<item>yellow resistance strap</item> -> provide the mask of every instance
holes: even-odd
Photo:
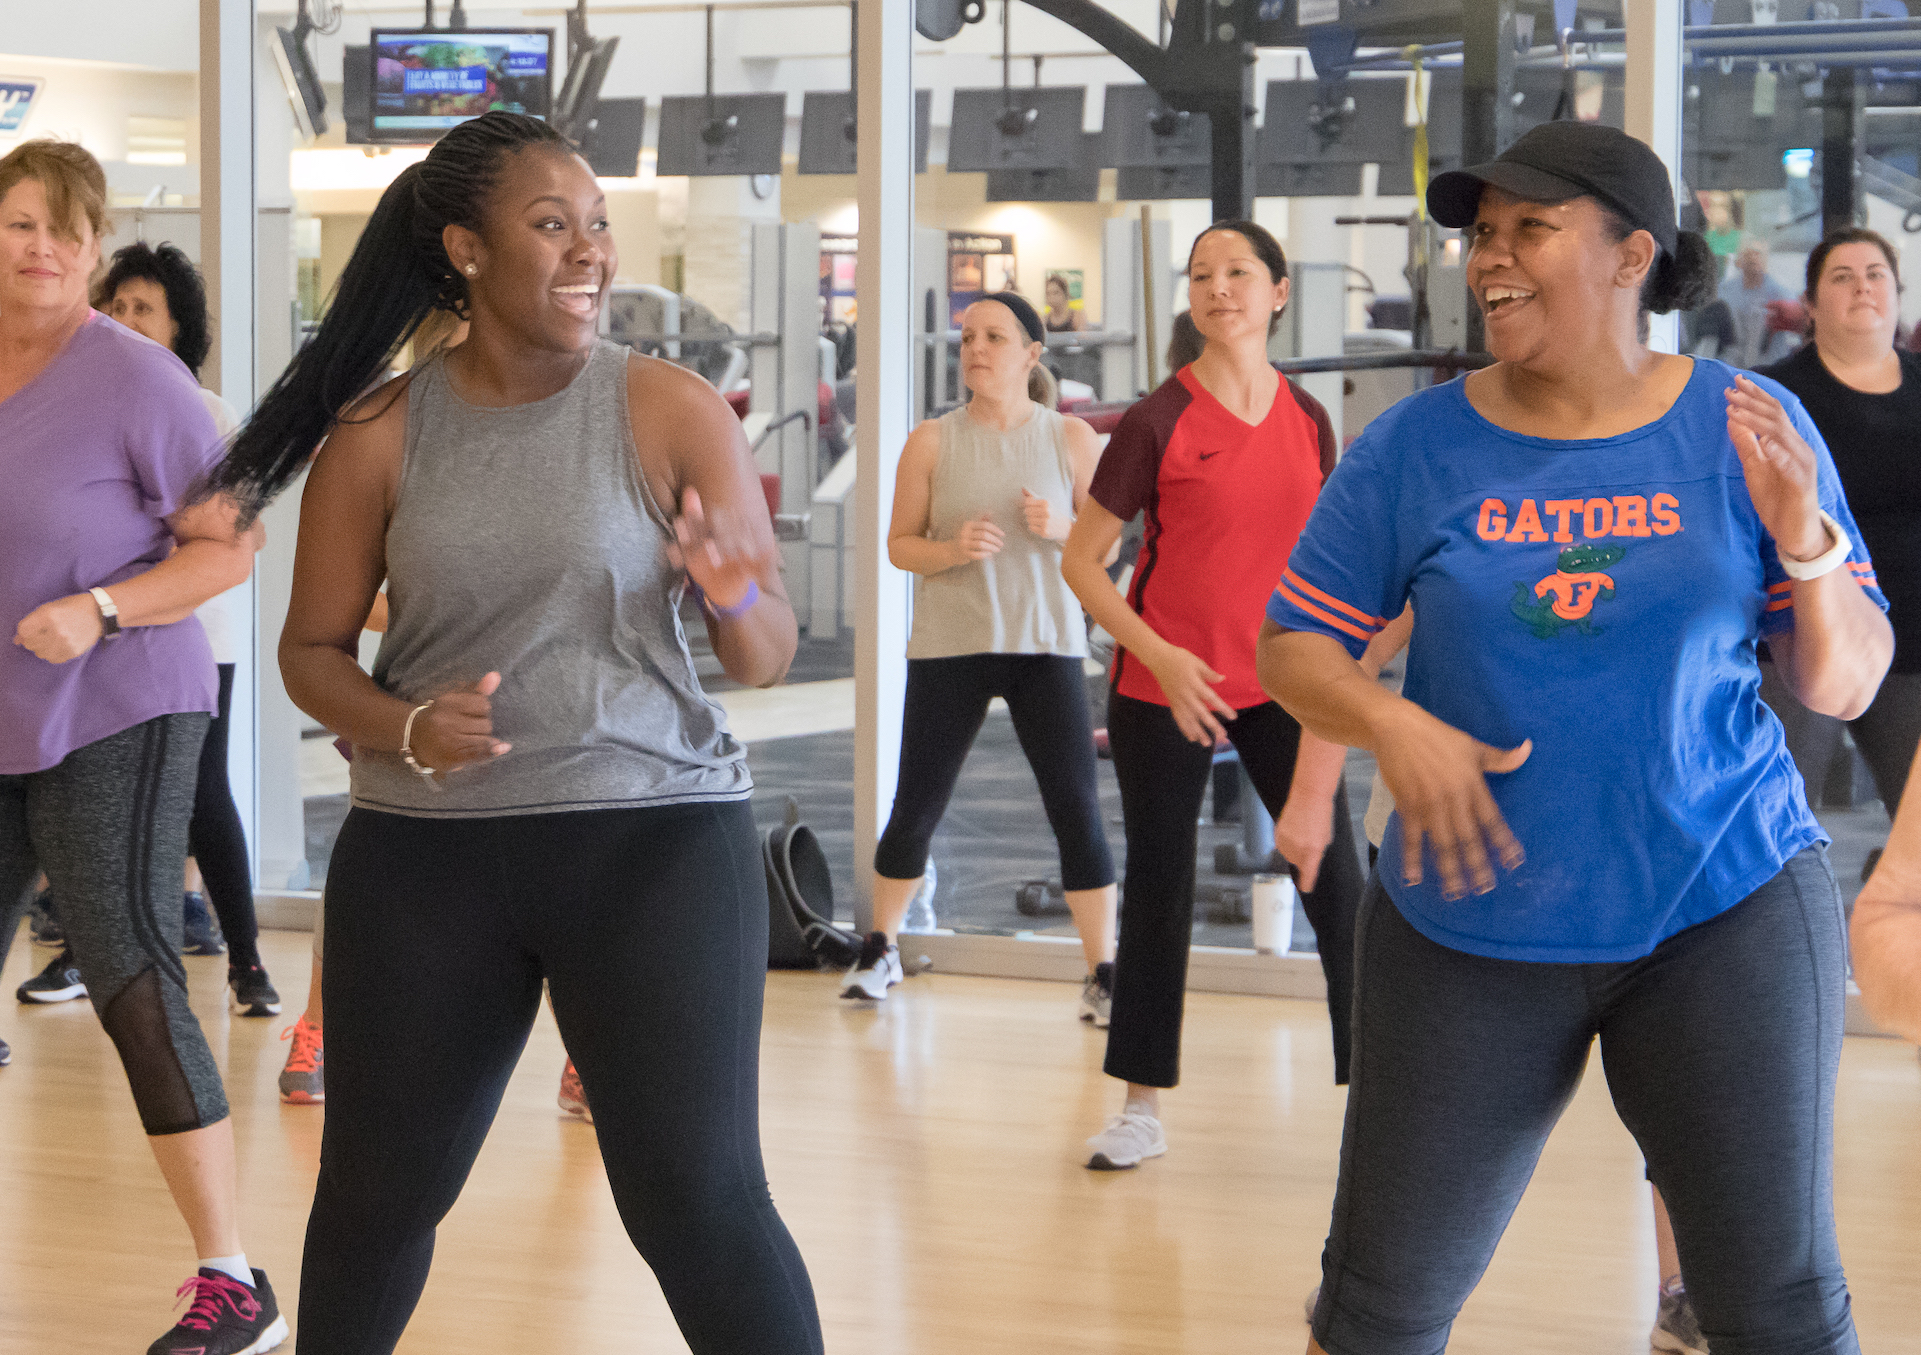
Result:
[[[1404,53],[1412,64],[1414,83],[1413,89],[1417,115],[1412,153],[1412,177],[1416,202],[1415,211],[1417,219],[1425,219],[1425,202],[1429,173],[1429,145],[1427,127],[1428,111],[1422,59],[1419,46],[1409,45]]]

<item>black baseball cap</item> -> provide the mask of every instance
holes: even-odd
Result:
[[[1625,218],[1633,228],[1647,230],[1664,251],[1673,256],[1677,245],[1676,209],[1669,170],[1652,149],[1618,129],[1601,124],[1576,121],[1553,121],[1531,128],[1490,163],[1440,174],[1429,184],[1426,201],[1430,216],[1443,227],[1464,228],[1473,224],[1483,188],[1490,184],[1526,201],[1551,204],[1590,195]]]

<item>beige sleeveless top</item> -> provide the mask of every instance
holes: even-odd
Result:
[[[912,632],[906,652],[909,659],[952,657],[978,653],[1045,654],[1083,658],[1088,650],[1082,608],[1060,573],[1062,546],[1029,532],[1021,505],[1022,489],[1050,500],[1057,514],[1073,517],[1073,471],[1066,444],[1064,416],[1037,404],[1030,419],[1004,434],[974,421],[964,406],[939,420],[940,450],[931,482],[928,537],[936,541],[952,540],[963,523],[986,514],[1005,534],[999,554],[916,579]]]

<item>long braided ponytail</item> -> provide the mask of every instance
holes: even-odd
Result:
[[[441,236],[448,224],[477,229],[504,158],[528,147],[569,144],[548,123],[523,115],[495,110],[449,130],[420,163],[404,170],[383,194],[339,280],[319,330],[294,358],[237,434],[210,487],[231,494],[242,506],[242,523],[249,522],[298,475],[353,401],[364,395],[427,315],[437,309],[465,316],[468,302],[467,286],[445,251]]]

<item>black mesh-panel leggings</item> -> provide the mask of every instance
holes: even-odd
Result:
[[[216,1064],[188,1004],[186,976],[179,954],[182,927],[181,886],[198,753],[210,717],[198,713],[161,716],[77,749],[52,769],[0,778],[0,963],[16,929],[19,905],[37,873],[44,870],[89,997],[121,1057],[145,1131],[156,1136],[207,1127],[225,1117],[228,1109]]]
[[[220,664],[218,709],[202,746],[189,829],[189,846],[204,878],[207,895],[229,948],[230,964],[245,968],[258,962],[258,930],[246,839],[230,785],[228,773],[228,734],[235,664]]]
[[[327,880],[327,1119],[317,1191],[306,1240],[299,1313],[302,1345],[332,1355],[384,1355],[396,1346],[426,1282],[437,1224],[457,1199],[528,1036],[546,979],[562,1034],[590,1101],[610,1185],[629,1235],[654,1272],[695,1355],[818,1355],[822,1340],[807,1270],[770,1197],[758,1140],[757,1056],[766,963],[767,896],[750,806],[736,802],[435,821],[353,808],[338,837]]]

